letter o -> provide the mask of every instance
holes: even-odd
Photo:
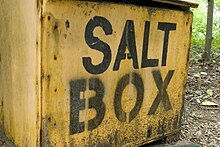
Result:
[[[140,110],[142,106],[144,94],[144,86],[143,81],[139,74],[137,73],[130,73],[132,74],[127,74],[122,77],[119,81],[116,88],[114,99],[114,108],[117,119],[122,122],[126,122],[126,112],[123,111],[122,107],[122,103],[121,98],[122,100],[122,94],[126,86],[130,84],[130,82],[136,87],[137,93],[137,97],[136,103],[134,107],[129,113],[129,119],[128,121],[130,122],[136,117]],[[130,77],[131,75],[131,80],[129,83]]]

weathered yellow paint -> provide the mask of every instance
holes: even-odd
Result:
[[[188,11],[173,10],[108,3],[88,2],[70,0],[2,0],[0,7],[0,84],[0,125],[4,125],[7,136],[14,141],[17,146],[89,146],[108,145],[117,146],[124,145],[133,146],[151,142],[157,139],[179,132],[183,105],[184,86],[186,82],[187,73],[188,55],[189,50],[192,20],[192,13]],[[115,92],[118,82],[123,76],[127,74],[131,76],[133,71],[140,76],[143,81],[144,89],[143,101],[140,110],[131,122],[128,121],[130,117],[126,114],[126,122],[119,121],[115,113],[114,102]],[[94,35],[110,46],[112,55],[110,66],[101,74],[91,74],[86,71],[82,63],[83,57],[91,57],[93,65],[102,62],[103,54],[99,51],[92,50],[86,43],[85,38],[85,30],[87,23],[95,16],[105,17],[111,23],[112,29],[112,34],[106,35],[101,27],[95,28]],[[86,79],[86,92],[80,94],[82,99],[82,97],[87,99],[85,105],[86,109],[79,112],[79,122],[85,122],[85,131],[74,134],[70,133],[70,110],[70,82],[75,80]],[[119,70],[113,72],[113,68],[126,21],[131,19],[134,23],[134,25],[137,54],[139,69],[134,69],[132,60],[122,60],[120,64]],[[102,81],[105,90],[103,99],[106,109],[104,117],[101,123],[94,129],[88,132],[88,121],[94,118],[97,114],[96,109],[88,109],[89,102],[89,97],[95,96],[96,92],[88,90],[89,79],[96,78]],[[158,93],[158,89],[152,74],[155,70],[160,71],[161,75],[164,80],[169,70],[174,70],[174,74],[166,89],[173,109],[166,111],[161,101],[154,115],[148,115],[150,108]],[[144,31],[145,21],[150,21],[149,49],[148,57],[152,59],[159,59],[158,66],[154,67],[141,68]],[[158,30],[158,22],[176,23],[176,31],[170,31],[169,38],[167,61],[166,66],[161,66],[164,31]],[[135,105],[136,101],[137,90],[134,85],[130,84],[124,88],[122,96],[122,108],[128,115]],[[184,2],[180,5],[188,8],[192,5]],[[73,103],[71,106],[80,105]],[[168,1],[162,0],[165,4]],[[127,48],[126,53],[130,53]]]
[[[38,24],[37,9],[37,0],[1,0],[0,11],[0,79],[1,83],[0,88],[0,120],[4,118],[3,122],[6,133],[9,138],[13,140],[16,145],[21,146],[30,146],[30,147],[39,145],[39,137],[38,136],[40,131],[39,98],[38,92],[39,90],[39,62],[38,58],[39,53],[37,44],[39,37],[39,31],[40,25]]]
[[[112,4],[106,3],[65,1],[59,2],[48,2],[43,8],[42,43],[42,126],[43,133],[42,139],[43,145],[60,146],[76,146],[103,145],[110,144],[114,146],[125,145],[140,145],[180,131],[180,120],[183,108],[183,100],[184,90],[187,74],[188,55],[189,51],[192,19],[192,13],[175,10]],[[88,79],[91,78],[99,78],[103,83],[105,88],[104,99],[106,110],[104,118],[101,124],[94,130],[88,132],[88,121],[96,116],[95,109],[80,111],[80,121],[85,122],[85,131],[81,133],[70,135],[70,115],[70,80]],[[125,75],[132,72],[136,72],[142,77],[144,85],[144,99],[139,113],[130,123],[126,122],[120,122],[116,117],[114,107],[114,96],[116,87],[119,80]],[[96,75],[91,74],[86,71],[82,63],[82,57],[92,57],[92,63],[96,65],[102,62],[103,57],[102,53],[91,49],[86,43],[85,38],[85,30],[87,23],[95,16],[101,16],[106,18],[111,23],[113,31],[113,35],[105,35],[101,27],[95,29],[94,34],[110,46],[112,54],[111,64],[104,73]],[[126,20],[133,20],[134,22],[137,53],[139,69],[134,69],[132,65],[132,60],[122,60],[118,71],[113,71],[113,67],[124,28]],[[166,112],[161,101],[155,115],[147,115],[150,108],[158,92],[152,73],[155,70],[159,70],[164,80],[169,70],[175,70],[174,74],[167,88],[167,92],[171,103],[172,109]],[[150,21],[151,25],[149,43],[149,50],[148,57],[154,59],[159,59],[159,65],[156,67],[141,68],[142,47],[143,43],[144,25],[145,21]],[[158,22],[163,22],[176,23],[176,30],[170,32],[167,61],[166,67],[161,65],[164,32],[158,29]],[[136,101],[136,88],[131,84],[125,88],[122,97],[122,107],[125,112],[130,112]],[[88,91],[88,85],[87,90],[83,95],[87,98],[95,95],[93,91]],[[158,134],[158,124],[164,125],[164,130]],[[152,126],[152,135],[147,137],[148,127]],[[85,107],[89,108],[87,101]],[[65,24],[68,20],[69,26]]]

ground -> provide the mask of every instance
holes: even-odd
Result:
[[[213,147],[220,147],[220,59],[217,58],[216,60],[212,60],[212,62],[195,61],[191,61],[190,64],[188,78],[186,94],[185,99],[185,107],[184,120],[182,126],[182,130],[181,139],[189,140],[202,146]],[[214,103],[212,106],[202,105],[204,101],[209,101]]]
[[[183,117],[182,128],[181,136],[179,141],[176,146],[180,146],[182,145],[190,147],[194,147],[197,145],[205,147],[220,147],[220,58],[216,59],[211,61],[212,62],[207,62],[195,60],[191,60],[190,63],[185,99],[185,109]],[[0,128],[0,147],[11,147],[15,146],[6,138],[3,132],[3,129]],[[149,146],[172,146],[165,143],[158,142],[160,143],[152,144]],[[208,106],[204,101],[214,102],[211,106]]]
[[[4,133],[4,129],[0,126],[0,147],[15,147],[15,146],[12,142],[12,141],[7,138]]]

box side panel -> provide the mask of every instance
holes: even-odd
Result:
[[[51,2],[46,5],[43,12],[42,49],[42,63],[43,71],[42,86],[43,90],[42,105],[43,144],[55,146],[103,146],[111,145],[115,146],[128,145],[139,145],[150,142],[176,132],[180,130],[180,122],[183,109],[183,103],[184,85],[186,81],[192,20],[192,16],[190,12],[144,7],[104,3],[67,1],[59,2]]]
[[[16,145],[21,146],[36,146],[37,142],[37,136],[39,128],[39,118],[37,118],[39,115],[39,106],[38,102],[39,94],[39,73],[39,68],[37,65],[39,61],[38,39],[38,35],[37,18],[37,0],[2,0],[0,6],[0,78],[1,82],[0,87],[0,114],[7,136],[13,140]]]
[[[0,104],[1,102],[0,107],[0,126],[4,125],[3,124],[3,99],[1,95],[0,100]]]

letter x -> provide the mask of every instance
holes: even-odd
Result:
[[[166,111],[167,111],[171,109],[172,109],[170,102],[169,97],[167,93],[166,88],[167,88],[170,81],[174,73],[174,70],[169,70],[169,71],[164,81],[163,82],[162,77],[160,71],[152,71],[153,76],[156,83],[156,85],[159,91],[150,109],[148,113],[148,115],[152,115],[155,114],[156,111],[159,105],[160,101],[162,101],[164,107]]]

